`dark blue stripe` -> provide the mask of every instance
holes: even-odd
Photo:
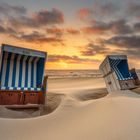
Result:
[[[23,62],[24,56],[22,56],[20,62],[19,77],[19,80],[18,87],[21,87],[22,79],[22,72]]]
[[[8,54],[7,64],[6,71],[5,82],[4,86],[7,87],[8,87],[9,74],[10,70],[10,65],[11,55],[13,54],[9,53]]]
[[[37,64],[37,87],[41,85],[42,85],[42,82],[44,69],[45,64],[44,66],[45,62],[45,59],[44,58],[40,58]]]
[[[26,64],[25,71],[25,87],[28,87],[28,70],[29,64],[28,66],[29,62],[28,64],[30,57],[31,56],[29,56],[26,61],[25,66]]]
[[[34,83],[34,63],[36,58],[34,58],[31,64],[31,87],[35,86],[33,85]]]
[[[5,52],[3,52],[2,61],[1,67],[0,70],[0,82],[1,80],[2,82],[2,72],[4,60]],[[0,87],[1,85],[1,81],[0,83]]]
[[[12,79],[12,87],[15,87],[16,74],[16,67],[18,56],[16,53],[14,60],[13,72]]]

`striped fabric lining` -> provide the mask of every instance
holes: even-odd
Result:
[[[111,65],[113,69],[116,73],[118,77],[120,80],[124,80],[123,76],[122,75],[118,69],[117,66],[120,62],[120,60],[109,60],[112,62]]]
[[[123,76],[121,72],[118,68],[117,66],[118,66],[121,61],[120,59],[115,60],[117,59],[110,59],[110,64],[112,68],[116,73],[119,80],[127,80],[132,79],[134,78],[129,75],[129,77],[127,77],[127,78]]]
[[[3,52],[2,62],[2,66],[0,72],[0,89],[11,89],[18,90],[41,90],[41,88],[37,88],[37,65],[40,58],[36,57],[20,55],[21,54],[16,54],[7,52]]]

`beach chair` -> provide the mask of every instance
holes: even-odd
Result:
[[[135,68],[132,68],[130,71],[130,75],[132,76],[134,80],[134,84],[138,86],[140,85],[140,81]]]
[[[0,48],[0,105],[25,105],[30,104],[34,105],[45,104],[45,98],[47,90],[47,78],[44,74],[46,59],[47,57],[47,53],[45,52],[28,49],[18,47],[5,44],[3,44]]]
[[[136,87],[134,76],[132,74],[129,70],[128,62],[127,57],[126,55],[108,55],[101,64],[99,68],[102,74],[106,84],[107,90],[110,92],[117,90],[124,90],[131,89]],[[134,72],[133,73],[134,75]]]

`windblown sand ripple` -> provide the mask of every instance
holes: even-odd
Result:
[[[4,140],[51,140],[139,140],[140,136],[140,120],[139,122],[140,114],[140,108],[139,110],[140,102],[140,95],[136,94],[132,91],[122,91],[109,94],[106,96],[97,100],[95,98],[92,93],[97,94],[97,91],[105,94],[106,92],[104,83],[102,79],[77,79],[73,80],[65,79],[63,83],[58,81],[54,82],[55,81],[49,81],[49,92],[54,94],[55,96],[50,98],[55,98],[60,102],[55,106],[56,103],[50,103],[50,106],[54,105],[54,111],[47,115],[44,115],[39,117],[23,119],[0,119],[0,138]]]

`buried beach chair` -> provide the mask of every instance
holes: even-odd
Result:
[[[99,68],[101,72],[103,75],[106,85],[107,89],[109,92],[117,90],[125,90],[134,88],[138,85],[136,85],[136,80],[139,81],[137,75],[135,71],[129,71],[128,63],[126,55],[108,55],[105,59],[101,64]]]
[[[45,52],[28,49],[16,47],[14,46],[3,44],[0,49],[0,100],[0,105],[14,105],[39,104],[44,104],[45,102],[45,98],[47,90],[47,77],[44,76],[45,65],[47,56],[47,53]]]

